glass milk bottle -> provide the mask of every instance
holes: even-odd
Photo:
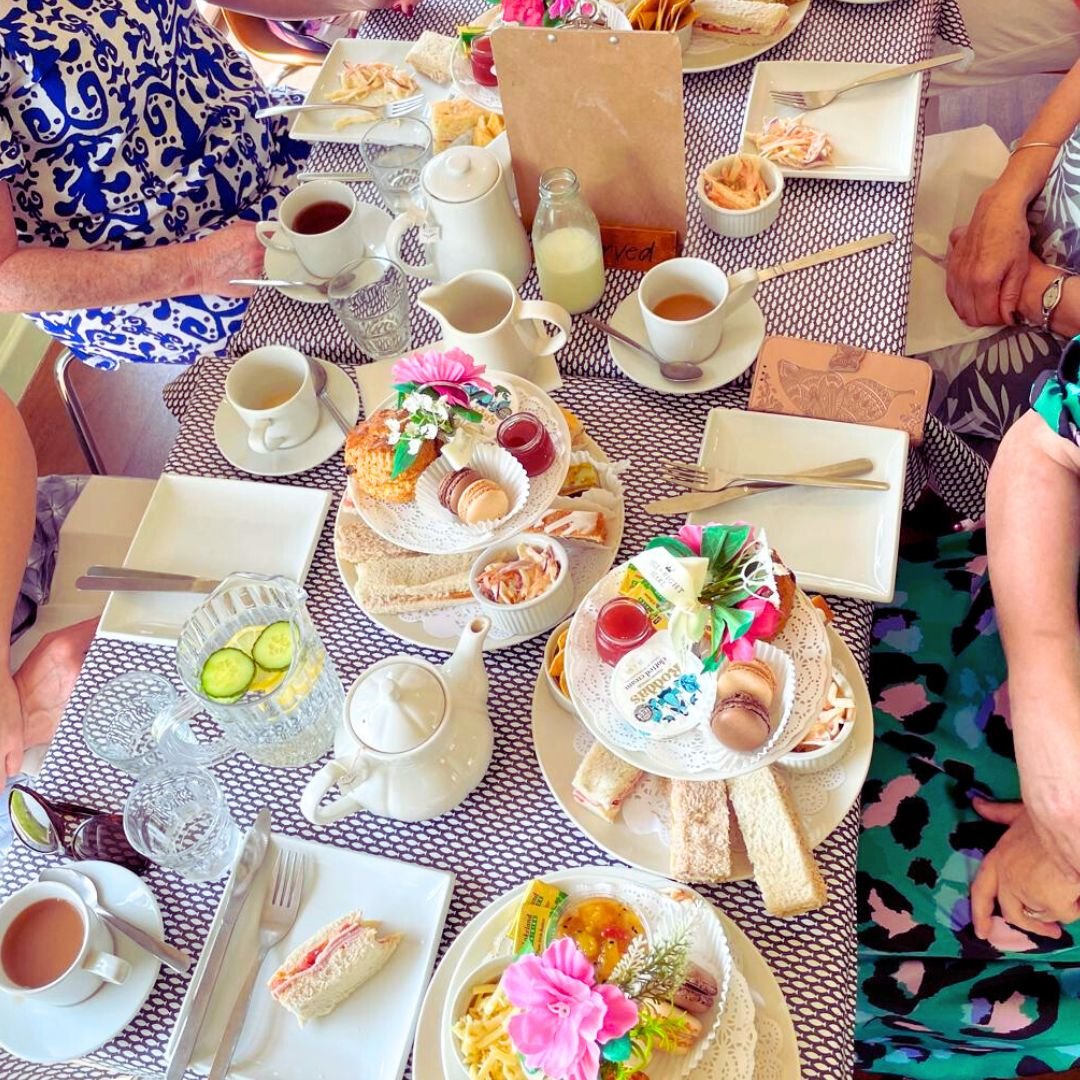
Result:
[[[571,169],[563,167],[546,170],[540,179],[540,201],[533,224],[532,239],[540,288],[544,300],[560,305],[573,314],[590,310],[603,294],[605,283],[602,246],[597,219],[580,192],[577,177]]]

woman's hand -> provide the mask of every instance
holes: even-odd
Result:
[[[189,257],[195,293],[233,297],[251,296],[254,290],[251,286],[236,286],[229,283],[231,279],[251,279],[261,277],[266,250],[256,235],[255,224],[244,221],[235,221],[200,239],[184,245]]]
[[[1043,937],[1060,938],[1063,926],[1080,918],[1080,886],[1060,870],[1048,856],[1035,830],[1031,817],[1022,803],[994,803],[976,798],[972,804],[983,819],[1009,825],[1008,830],[983,860],[971,888],[972,919],[976,935],[987,941],[993,932],[993,909],[996,901],[1003,918],[1015,927]]]
[[[959,317],[970,326],[1012,325],[1019,304],[1022,286],[1028,270],[1028,258],[1031,236],[1026,216],[1026,202],[1009,188],[994,184],[979,200],[968,226],[952,231],[947,262],[946,292]]]

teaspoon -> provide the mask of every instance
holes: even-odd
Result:
[[[351,433],[352,428],[330,397],[327,391],[327,374],[325,368],[316,358],[308,357],[308,363],[311,371],[314,388],[318,399],[326,408],[343,433],[347,436]]]
[[[658,364],[662,376],[670,381],[679,382],[691,382],[699,379],[705,374],[699,365],[687,362],[669,362],[665,361],[645,346],[626,335],[609,324],[589,314],[581,316],[588,324],[627,346],[648,357]]]

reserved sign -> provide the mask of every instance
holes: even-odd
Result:
[[[639,227],[601,225],[600,230],[603,247],[604,266],[610,269],[622,269],[644,272],[662,262],[676,257],[678,253],[678,235],[676,230],[655,229]]]

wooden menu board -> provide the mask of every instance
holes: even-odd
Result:
[[[577,174],[585,198],[603,226],[644,227],[677,232],[680,245],[686,234],[686,181],[681,49],[674,34],[603,30],[560,30],[502,27],[492,35],[494,57],[523,222],[530,227],[539,202],[539,177],[545,169],[567,165]]]

